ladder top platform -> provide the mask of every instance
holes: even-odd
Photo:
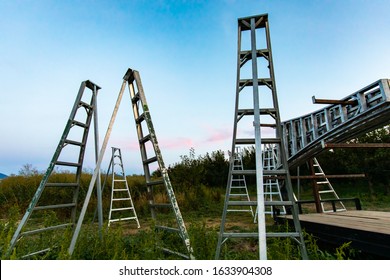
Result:
[[[94,90],[94,88],[95,86],[98,91],[99,89],[100,91],[101,87],[89,80],[87,80],[85,81],[86,87],[87,87],[92,90]]]
[[[260,19],[264,19],[258,24],[261,24],[256,26],[259,28],[264,28],[266,23],[268,19],[268,14],[259,14],[261,15],[257,15],[246,17],[238,18],[238,23],[241,28],[242,31],[248,30],[252,29],[250,27],[242,22],[249,21],[253,18],[255,19],[255,22],[259,21]]]

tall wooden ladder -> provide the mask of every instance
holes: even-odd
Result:
[[[120,148],[112,147],[112,155],[108,170],[111,170],[111,197],[108,224],[109,227],[111,223],[132,220],[136,222],[138,228],[140,228],[140,224],[137,216],[125,174],[121,152]],[[106,177],[109,173],[108,171]]]
[[[64,237],[64,233],[75,225],[76,219],[76,213],[82,170],[88,135],[92,119],[94,116],[95,130],[95,153],[98,149],[97,130],[97,109],[96,105],[98,90],[101,88],[89,80],[82,82],[72,110],[58,145],[50,163],[26,211],[11,240],[7,253],[9,256],[16,248],[18,254],[22,254],[24,258],[35,258],[57,248]],[[86,87],[91,91],[90,97],[84,96]],[[30,252],[28,248],[35,248]],[[69,176],[65,176],[66,172]],[[52,233],[56,230],[56,234]]]
[[[231,177],[230,195],[231,201],[250,201],[250,198],[246,182],[245,175],[241,174],[231,174],[232,178]],[[234,158],[233,166],[233,170],[237,170],[240,171],[244,170],[243,165],[242,156],[242,152],[240,147],[236,147],[236,150],[233,156]],[[254,215],[253,207],[250,205],[248,206],[232,205],[226,209],[229,212],[249,212],[253,217]]]
[[[312,158],[312,174],[315,178],[314,183],[316,186],[316,191],[318,194],[319,202],[320,200],[321,209],[323,213],[334,212],[346,211],[347,210],[345,206],[342,201],[337,201],[332,204],[331,202],[327,202],[326,200],[339,199],[339,197],[334,189],[332,185],[326,176],[316,157]]]
[[[128,83],[137,132],[143,166],[146,182],[148,197],[148,201],[152,217],[155,222],[155,227],[162,235],[161,242],[162,240],[161,248],[164,252],[175,254],[187,259],[194,259],[193,252],[187,230],[172,186],[171,181],[160,150],[155,131],[141,81],[138,71],[128,69],[123,79]],[[163,243],[163,239],[175,238],[179,240],[175,248],[169,248]]]
[[[269,29],[268,15],[265,14],[238,19],[238,42],[237,65],[236,98],[232,147],[231,151],[236,151],[236,146],[255,148],[255,169],[249,170],[233,170],[234,157],[230,157],[230,164],[227,187],[215,258],[219,260],[223,243],[228,247],[227,241],[232,238],[254,238],[258,240],[259,259],[267,259],[267,244],[266,239],[271,237],[282,238],[291,238],[296,241],[303,259],[308,258],[298,215],[298,207],[294,200],[284,143],[281,136],[282,132],[274,74]],[[236,228],[231,229],[228,219],[232,220],[231,213],[228,214],[227,208],[232,205],[253,206],[258,206],[258,219],[257,228],[250,231],[243,229],[243,232],[237,232]],[[237,202],[231,200],[230,195],[231,178],[233,174],[239,174],[256,176],[257,201],[247,201]],[[265,206],[288,206],[292,208],[293,225],[287,229],[280,232],[272,232],[267,226],[265,212]],[[288,199],[283,201],[264,201],[264,180],[274,176],[278,176],[279,182],[283,182],[286,188]],[[279,153],[279,168],[272,170],[264,170],[262,162],[262,151],[265,144],[277,145]],[[253,127],[252,134],[248,137],[249,127]],[[253,221],[249,221],[248,228],[253,225]],[[260,98],[259,89],[262,93]]]

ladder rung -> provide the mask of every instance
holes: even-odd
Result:
[[[237,201],[231,200],[233,201],[229,201],[228,204],[230,206],[255,206],[257,205],[257,201]]]
[[[246,196],[249,194],[232,194],[231,192],[230,196]]]
[[[255,144],[255,139],[253,138],[240,138],[236,139],[235,143],[239,145],[251,144]]]
[[[137,92],[133,98],[132,99],[132,103],[136,103],[139,99],[140,101],[140,96],[138,92]]]
[[[112,190],[117,192],[118,191],[127,191],[127,189],[114,189]]]
[[[272,114],[276,114],[276,109],[272,108],[262,108],[264,109],[260,109],[260,114],[263,115]],[[254,109],[239,109],[238,111],[238,115],[254,115]]]
[[[268,176],[266,175],[270,176],[285,175],[288,173],[286,171],[282,169],[276,169],[278,170],[273,169],[275,170],[263,170],[263,175]],[[232,175],[256,175],[256,170],[232,170]]]
[[[330,182],[326,181],[322,181],[318,182],[315,183],[319,184],[327,184]]]
[[[46,185],[44,186],[49,187],[77,187],[80,185],[77,183],[46,183]]]
[[[157,156],[150,158],[143,161],[144,164],[149,164],[157,161]]]
[[[57,165],[68,166],[78,167],[82,165],[78,163],[67,162],[59,161],[58,161],[54,163]]]
[[[159,208],[167,208],[171,207],[171,204],[165,203],[156,203],[154,204],[150,204],[150,207]]]
[[[75,125],[79,126],[80,127],[86,128],[88,126],[86,124],[75,120],[72,120],[72,124]]]
[[[228,238],[258,238],[259,234],[256,232],[239,233],[235,232],[226,232],[222,234],[223,237]],[[267,234],[266,232],[266,237],[298,237],[300,236],[298,232],[268,232]]]
[[[115,179],[112,181],[117,182],[125,182],[128,180],[124,179]]]
[[[34,252],[28,254],[21,257],[21,258],[25,259],[30,257],[36,255],[40,254],[45,253],[51,250],[51,248],[47,248],[45,249],[44,249]]]
[[[255,206],[257,205],[257,201],[229,201],[228,204],[230,206]],[[289,206],[293,205],[293,202],[289,201],[264,201],[264,205],[267,206]]]
[[[319,193],[334,193],[334,190],[322,190],[324,191],[319,191]]]
[[[245,210],[246,209],[227,209],[227,212],[251,212],[252,214],[253,211],[249,209]]]
[[[125,201],[132,200],[130,198],[113,198],[112,201]]]
[[[126,218],[111,219],[109,220],[110,224],[112,222],[122,221],[129,220],[137,220],[137,217],[124,217]]]
[[[38,233],[50,230],[53,230],[62,228],[67,227],[73,225],[72,223],[65,223],[67,224],[62,224],[54,226],[43,228],[38,229],[34,230],[27,231],[20,234],[22,236],[24,236]]]
[[[164,184],[164,181],[162,180],[154,180],[156,181],[151,181],[146,183],[147,186],[151,186]]]
[[[139,139],[139,143],[143,144],[148,141],[152,139],[151,138],[150,134],[147,135],[143,137],[144,138]]]
[[[111,211],[121,211],[128,210],[132,210],[135,208],[133,207],[125,207],[121,208],[112,208]]]
[[[83,143],[77,141],[66,139],[65,138],[64,143],[78,146],[83,146]]]
[[[246,50],[244,51],[240,51],[240,59],[246,58],[251,59],[252,59],[252,50]],[[256,51],[256,57],[268,56],[269,52],[269,50],[267,49],[259,49],[257,50]]]
[[[238,138],[235,143],[240,145],[244,145],[255,144],[255,139],[253,138]],[[276,144],[281,143],[281,139],[279,138],[262,138],[261,141],[262,144]]]
[[[74,203],[70,203],[66,204],[60,204],[54,205],[38,206],[34,207],[34,210],[45,210],[50,209],[67,208],[74,207],[77,205]]]
[[[170,254],[174,254],[179,256],[185,259],[189,259],[189,256],[179,252],[171,250],[172,249],[168,249],[166,248],[160,247],[161,250],[165,252]]]
[[[273,82],[271,78],[259,78],[258,80],[257,78],[258,85],[262,86],[263,85],[271,85],[272,87]],[[239,85],[240,87],[245,86],[253,86],[253,79],[240,79],[239,81]]]
[[[79,102],[79,106],[81,106],[88,109],[92,109],[92,105],[91,105],[85,102],[81,101]]]
[[[143,113],[134,121],[138,124],[140,124],[144,119],[145,121],[145,114]]]
[[[155,227],[156,229],[168,231],[173,232],[179,232],[181,231],[177,228],[168,227],[166,226],[156,225]]]

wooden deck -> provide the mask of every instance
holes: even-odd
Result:
[[[321,241],[335,245],[339,245],[351,241],[352,247],[374,256],[390,259],[390,212],[369,211],[359,210],[349,210],[347,211],[321,214],[317,213],[309,214],[300,214],[299,216],[302,228],[308,233],[310,233],[319,238]],[[291,221],[291,216],[285,217]]]

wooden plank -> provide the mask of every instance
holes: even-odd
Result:
[[[349,211],[341,212],[325,213],[303,214],[299,216],[300,221],[329,225],[345,228],[347,228],[359,230],[376,232],[390,235],[390,212],[366,211],[361,210],[359,211]]]
[[[375,258],[381,258],[390,259],[390,212],[355,210],[349,211],[326,213],[300,214],[299,216],[302,228],[308,233],[312,234],[324,242],[336,246],[340,246],[346,242],[351,242],[352,247]],[[292,223],[292,216],[284,216],[288,221]],[[283,220],[283,215],[279,217]]]

